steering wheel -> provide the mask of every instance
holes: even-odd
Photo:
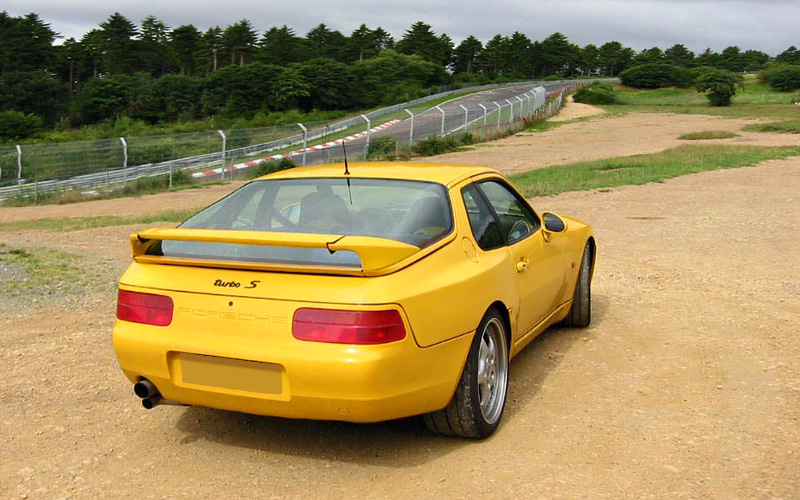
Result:
[[[526,220],[520,219],[513,224],[509,233],[509,241],[512,242],[517,241],[521,239],[529,233],[532,227]]]

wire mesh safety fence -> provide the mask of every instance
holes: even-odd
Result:
[[[491,90],[502,86],[492,85],[469,89],[491,91],[472,94],[428,108],[416,114],[410,110],[433,99],[440,99],[464,90],[455,90],[377,110],[368,114],[333,123],[323,122],[246,129],[216,130],[179,134],[104,139],[65,143],[0,146],[0,201],[15,196],[36,202],[42,195],[74,190],[85,193],[124,188],[132,183],[161,176],[170,186],[177,171],[182,178],[198,181],[240,177],[249,168],[262,162],[290,157],[298,166],[342,161],[344,153],[340,144],[346,141],[348,159],[400,158],[413,154],[414,146],[432,136],[468,135],[474,140],[487,140],[523,126],[526,120],[549,117],[561,107],[564,92],[588,82],[552,82],[559,87],[559,94],[548,101],[544,87],[523,86],[510,98],[494,99]]]

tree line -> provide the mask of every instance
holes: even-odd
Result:
[[[614,76],[635,65],[662,63],[684,67],[707,66],[738,72],[760,70],[773,59],[766,53],[731,46],[718,53],[708,49],[697,55],[680,43],[664,50],[654,47],[637,52],[617,41],[580,47],[559,32],[535,41],[518,31],[508,35],[496,35],[485,43],[470,35],[457,44],[445,33],[436,34],[430,25],[420,21],[413,24],[397,41],[383,27],[371,28],[363,24],[348,35],[321,23],[302,36],[286,25],[259,33],[246,18],[225,28],[211,27],[203,31],[190,23],[172,28],[152,15],[136,24],[117,12],[78,39],[70,38],[56,45],[58,34],[35,13],[14,17],[3,11],[0,15],[0,112],[11,110],[33,116],[47,126],[76,126],[126,116],[150,123],[195,119],[214,115],[250,116],[258,111],[355,109],[393,103],[425,95],[440,86],[540,78],[568,78],[599,75]],[[800,53],[792,46],[774,59],[792,64],[800,64]]]

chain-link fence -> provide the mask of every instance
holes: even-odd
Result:
[[[45,196],[72,190],[82,193],[124,189],[131,183],[161,179],[171,186],[175,175],[180,174],[180,180],[215,180],[234,176],[262,162],[289,157],[297,164],[304,165],[340,161],[344,154],[341,143],[347,143],[347,155],[354,160],[392,155],[383,153],[390,139],[393,143],[398,158],[429,137],[464,134],[481,141],[504,134],[536,116],[549,117],[560,107],[562,93],[589,82],[547,82],[552,91],[561,92],[555,99],[547,103],[545,87],[534,87],[531,82],[475,87],[468,91],[491,91],[470,94],[414,114],[411,109],[427,102],[452,95],[465,89],[454,90],[377,110],[367,114],[334,123],[322,122],[247,129],[217,130],[179,134],[106,139],[65,143],[0,146],[0,200],[18,196],[34,202]],[[499,101],[492,93],[496,93],[505,93]]]

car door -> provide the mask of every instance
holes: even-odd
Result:
[[[494,213],[502,236],[508,246],[518,279],[520,302],[518,314],[518,328],[514,339],[521,337],[547,317],[557,307],[556,303],[564,286],[565,267],[563,250],[560,245],[552,244],[544,240],[540,219],[520,195],[509,186],[499,180],[488,180],[477,184]]]

